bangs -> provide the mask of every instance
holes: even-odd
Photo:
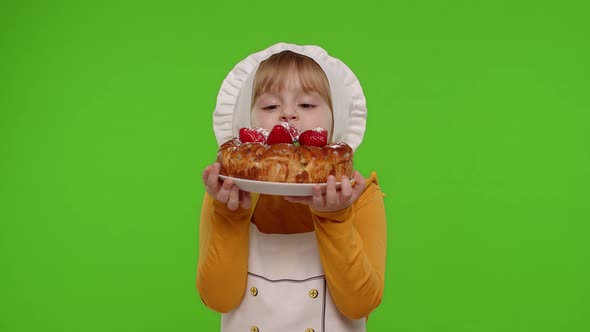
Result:
[[[318,64],[312,59],[306,56],[289,51],[285,51],[280,53],[275,54],[261,63],[256,73],[253,85],[251,107],[253,106],[257,97],[266,92],[278,92],[286,88],[291,84],[295,84],[305,92],[317,92],[328,104],[332,111],[332,103],[329,84],[328,80],[324,72]]]

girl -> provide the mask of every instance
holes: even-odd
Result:
[[[374,173],[367,180],[355,171],[353,186],[348,178],[336,179],[330,175],[324,194],[318,185],[310,197],[271,196],[240,191],[230,179],[219,180],[219,164],[215,163],[204,170],[203,181],[207,189],[201,212],[199,257],[197,287],[204,304],[222,314],[221,331],[365,331],[366,318],[379,304],[383,295],[386,243],[386,232],[383,196]],[[354,150],[361,143],[365,128],[366,109],[361,87],[353,73],[344,64],[316,46],[301,46],[281,43],[248,57],[236,66],[223,83],[214,115],[214,127],[219,145],[236,136],[240,127],[261,127],[269,130],[282,121],[290,122],[301,131],[318,127],[326,128],[332,140],[347,142]],[[341,189],[336,189],[336,181],[342,181]]]

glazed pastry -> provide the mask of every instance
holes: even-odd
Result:
[[[220,174],[232,177],[259,181],[297,183],[326,183],[328,175],[334,175],[338,180],[344,175],[351,177],[353,170],[353,151],[351,147],[341,142],[327,144],[327,130],[320,128],[305,131],[298,135],[296,128],[285,123],[275,126],[268,134],[264,129],[256,128],[241,128],[240,137],[232,139],[221,145],[218,153],[217,160],[221,165]]]

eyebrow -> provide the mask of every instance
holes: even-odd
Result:
[[[262,98],[270,99],[271,98],[279,98],[279,96],[277,94],[268,92],[269,93],[265,92],[257,96],[255,101],[260,100]]]

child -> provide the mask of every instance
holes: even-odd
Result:
[[[316,186],[311,197],[291,197],[273,196],[240,191],[230,179],[223,182],[219,178],[219,163],[214,163],[203,171],[203,181],[207,189],[201,211],[199,256],[197,287],[204,304],[222,314],[221,331],[365,331],[366,318],[379,304],[383,295],[386,244],[386,230],[383,198],[374,173],[367,180],[355,171],[353,186],[348,178],[328,177],[325,194]],[[366,110],[364,97],[357,79],[344,64],[316,46],[301,46],[281,43],[248,57],[236,66],[223,83],[214,115],[214,127],[219,145],[236,136],[240,127],[261,127],[269,130],[281,121],[291,122],[301,131],[318,127],[326,128],[333,141],[345,141],[355,150],[360,143],[365,129]],[[342,182],[340,190],[335,189],[337,180]]]

